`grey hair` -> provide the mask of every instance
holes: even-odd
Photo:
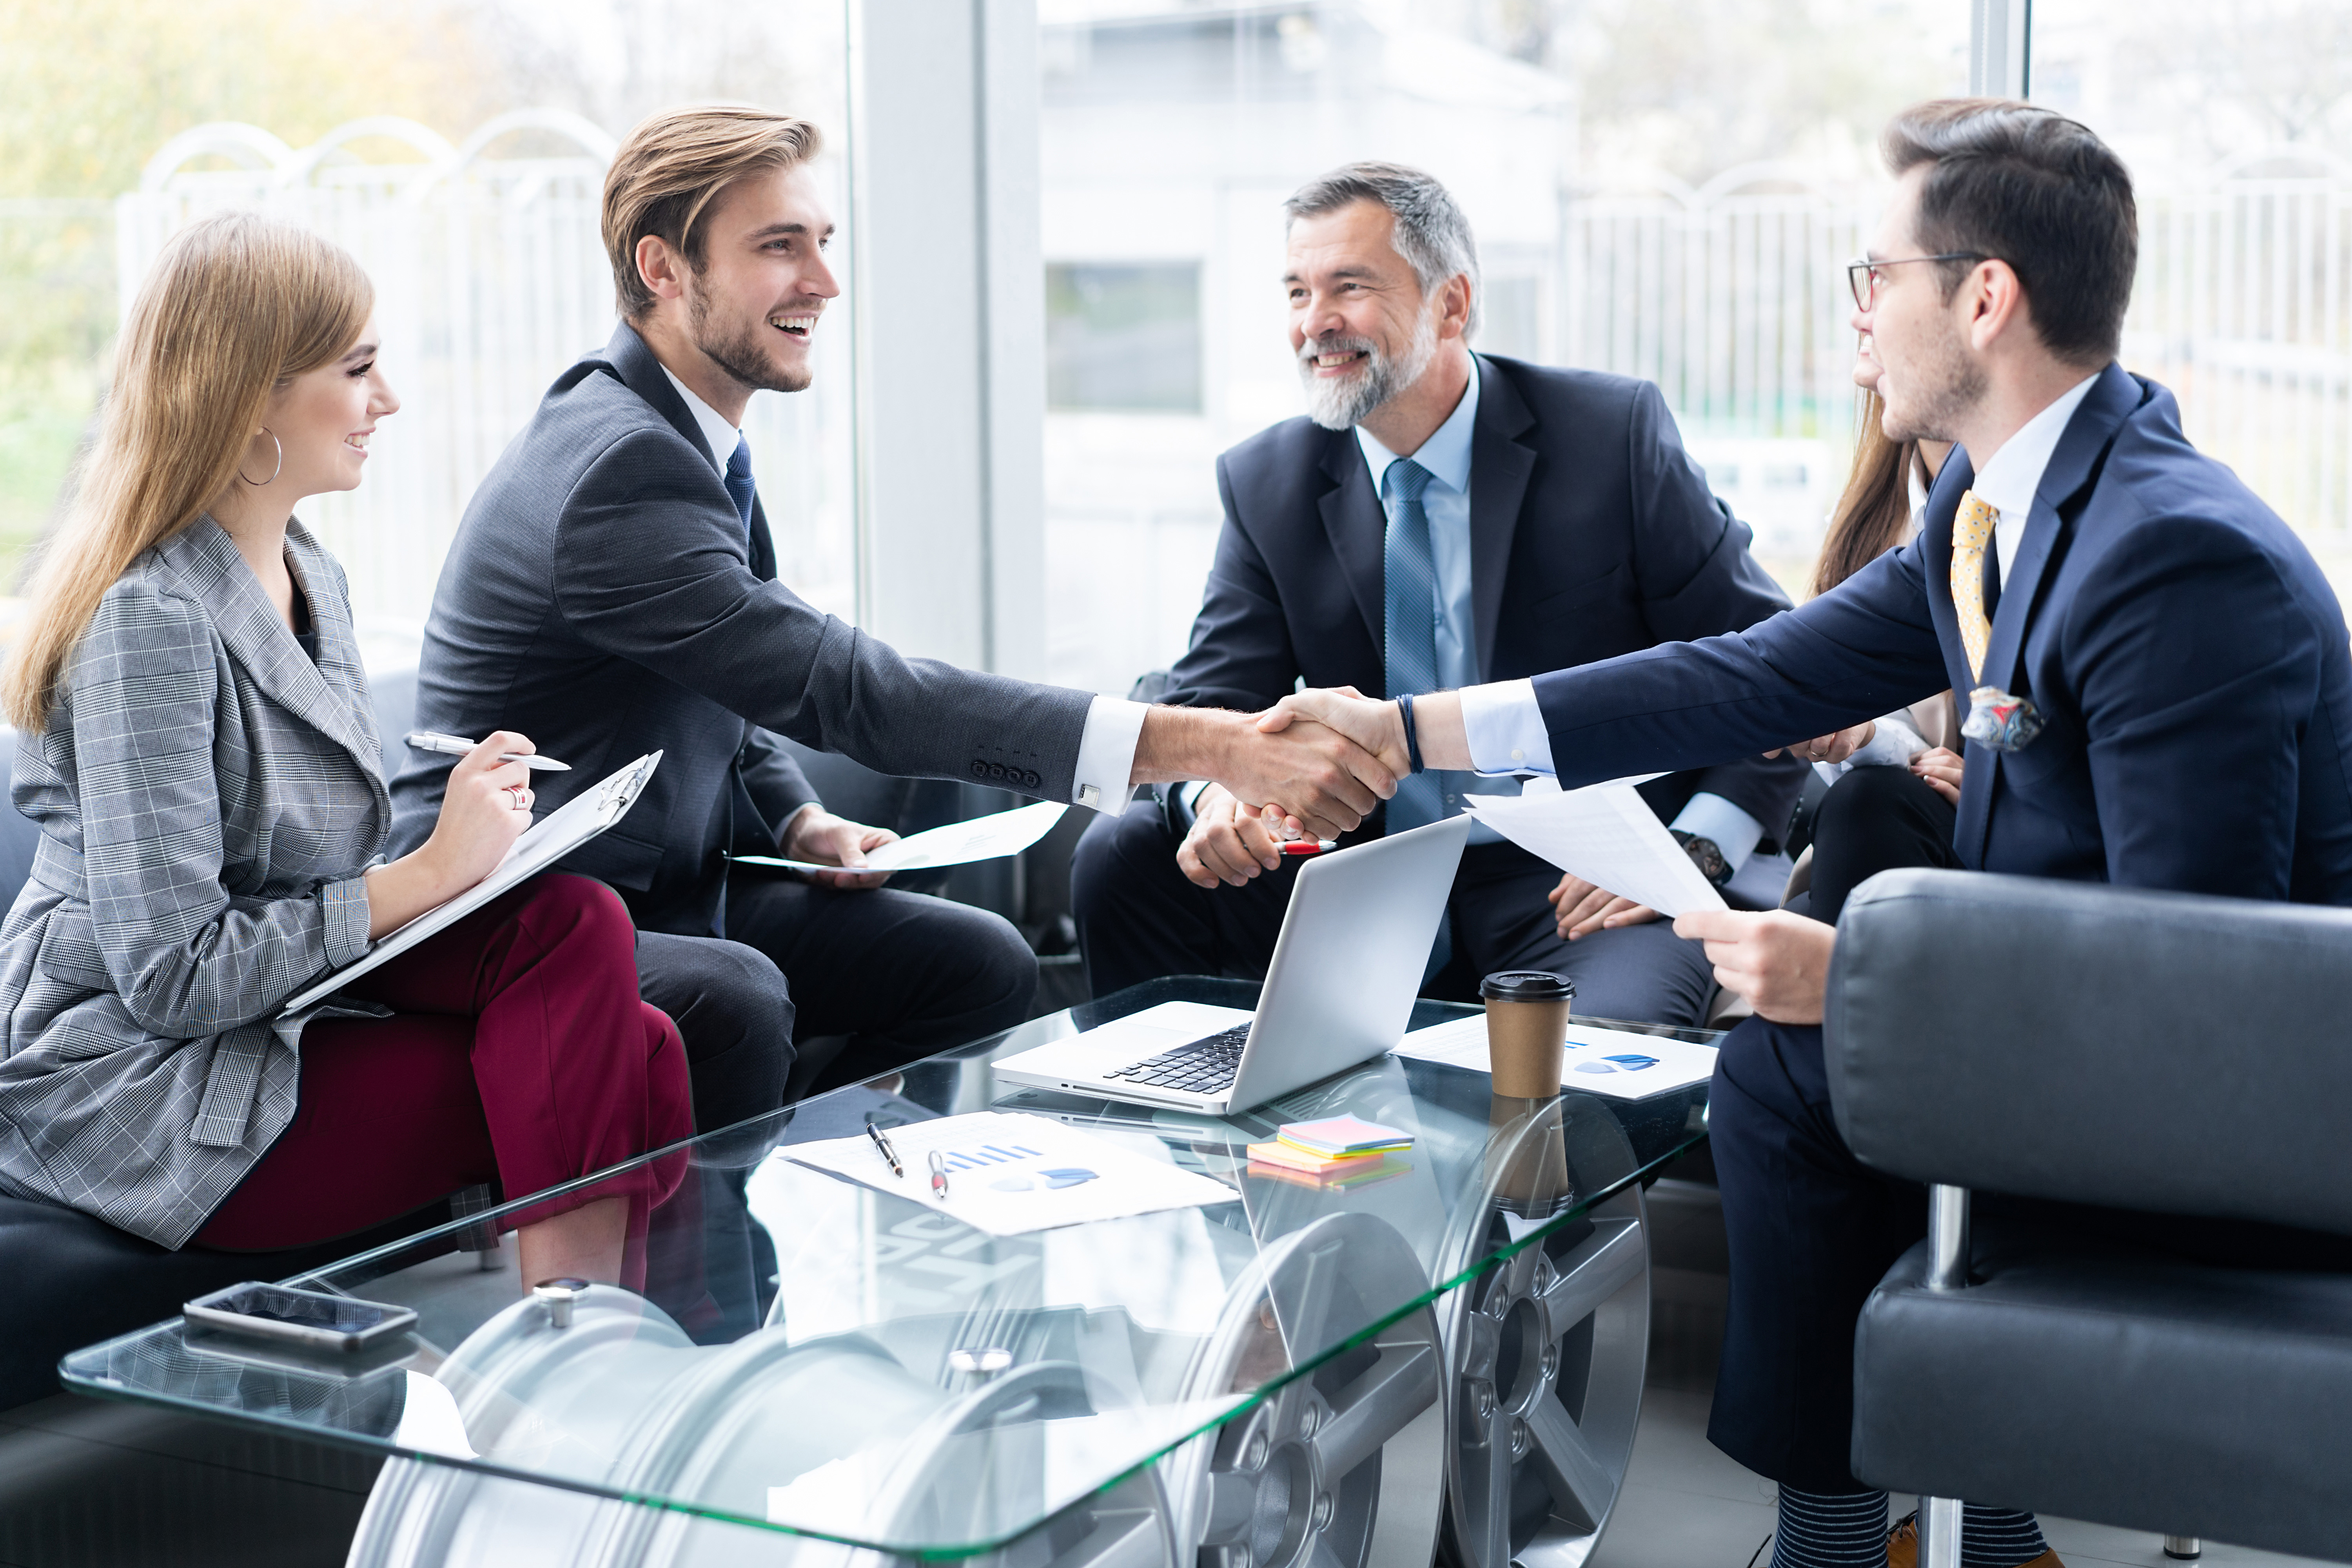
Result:
[[[1391,163],[1370,161],[1348,163],[1300,187],[1283,204],[1287,222],[1333,212],[1360,201],[1370,201],[1386,208],[1394,217],[1392,245],[1413,268],[1424,296],[1433,294],[1454,276],[1466,275],[1471,284],[1470,308],[1463,335],[1465,342],[1475,333],[1482,318],[1482,287],[1475,239],[1457,204],[1441,182],[1424,172]]]

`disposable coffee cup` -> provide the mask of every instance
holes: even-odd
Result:
[[[1546,971],[1507,971],[1486,975],[1480,989],[1486,1015],[1492,1089],[1496,1095],[1522,1099],[1548,1098],[1559,1094],[1562,1080],[1565,1035],[1576,990],[1571,980]]]

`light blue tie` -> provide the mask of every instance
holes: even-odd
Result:
[[[748,535],[755,493],[748,437],[739,436],[739,443],[728,460],[723,483],[741,519]]]
[[[1387,526],[1384,549],[1385,682],[1387,696],[1426,693],[1436,687],[1436,636],[1438,611],[1434,559],[1423,495],[1433,476],[1410,458],[1391,462],[1383,481]],[[1439,820],[1446,815],[1439,778],[1425,772],[1402,780],[1387,807],[1388,832],[1395,833]]]
[[[1410,458],[1392,461],[1382,480],[1387,523],[1384,549],[1384,679],[1387,696],[1426,693],[1436,686],[1436,634],[1439,614],[1433,552],[1423,495],[1433,476]],[[1439,820],[1447,815],[1439,774],[1426,772],[1402,779],[1386,809],[1386,832],[1395,834]],[[1444,968],[1451,955],[1450,920],[1442,921],[1424,973],[1424,982]]]

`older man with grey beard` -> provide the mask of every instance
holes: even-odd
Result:
[[[1175,666],[1162,701],[1255,710],[1304,684],[1414,694],[1602,659],[1648,647],[1744,628],[1788,605],[1748,553],[1749,532],[1709,494],[1654,386],[1628,378],[1541,367],[1470,349],[1479,321],[1479,270],[1471,230],[1444,186],[1425,173],[1386,163],[1356,163],[1309,183],[1286,203],[1290,344],[1307,391],[1309,413],[1261,432],[1218,460],[1224,527],[1189,650]],[[1076,853],[1073,889],[1089,979],[1097,994],[1173,972],[1262,977],[1286,907],[1295,860],[1277,852],[1278,826],[1241,808],[1221,786],[1180,785],[1090,826]],[[1469,997],[1485,972],[1542,968],[1574,979],[1580,1013],[1688,1024],[1701,1019],[1713,983],[1702,953],[1644,910],[1556,871],[1482,827],[1475,828],[1425,978],[1431,994]],[[1795,762],[1745,755],[1653,781],[1642,793],[1714,880],[1724,881],[1787,821],[1802,778]],[[1351,840],[1454,816],[1466,794],[1517,791],[1512,778],[1415,774]]]

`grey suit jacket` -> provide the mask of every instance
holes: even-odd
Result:
[[[573,768],[533,779],[546,810],[635,756],[661,747],[665,761],[625,822],[569,857],[564,866],[622,890],[642,927],[699,936],[723,931],[724,850],[753,842],[772,854],[775,833],[814,793],[767,730],[898,776],[969,777],[1048,798],[1069,800],[1090,696],[904,657],[858,628],[814,609],[779,582],[764,511],[755,503],[748,531],[692,416],[645,342],[624,322],[604,349],[583,358],[553,384],[530,425],[505,451],[470,502],[436,587],[420,663],[416,717],[421,727],[475,737],[504,726]],[[452,758],[415,752],[394,780],[395,854],[420,845],[432,830]]]
[[[18,743],[12,798],[43,830],[31,875],[0,928],[0,1187],[68,1205],[171,1248],[193,1236],[289,1123],[296,1105],[299,1023],[273,1025],[269,1016],[299,986],[368,951],[369,910],[362,872],[378,855],[392,816],[342,571],[298,521],[288,528],[288,560],[308,601],[319,655],[314,664],[218,525],[203,518],[140,557],[107,594],[75,653],[45,734]]]

